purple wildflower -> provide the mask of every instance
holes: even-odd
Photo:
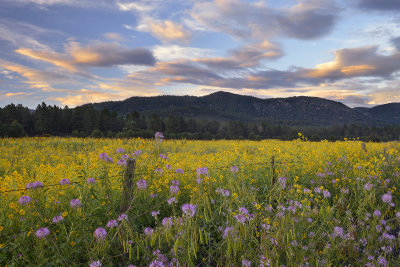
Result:
[[[117,162],[118,166],[126,166],[127,165],[127,161],[125,159],[121,159]]]
[[[86,182],[88,183],[86,184],[94,184],[96,182],[94,178],[88,178]]]
[[[30,202],[31,202],[31,198],[29,196],[25,195],[21,197],[20,197],[18,201],[21,205],[24,205]]]
[[[284,177],[280,177],[279,176],[278,181],[282,189],[283,188],[284,189],[286,185],[286,178]]]
[[[163,154],[159,154],[159,157],[163,159],[168,160],[168,157],[167,156]]]
[[[177,194],[179,191],[179,186],[175,185],[171,185],[170,188],[170,193],[173,194]]]
[[[325,174],[320,172],[316,174],[317,176],[322,178],[325,177]]]
[[[182,169],[179,168],[174,171],[177,173],[183,174],[183,169]]]
[[[48,228],[44,227],[36,231],[36,237],[40,239],[50,234],[50,232]]]
[[[157,260],[152,261],[149,266],[150,267],[165,267],[165,265],[161,260],[160,262],[157,258]]]
[[[128,216],[125,214],[121,214],[120,216],[119,214],[118,221],[128,221]]]
[[[36,181],[32,183],[28,183],[26,187],[28,189],[38,188],[39,187],[43,187],[43,183],[39,181]]]
[[[141,190],[143,190],[147,188],[147,184],[146,180],[140,180],[135,184],[137,184],[137,188]]]
[[[162,142],[164,137],[162,132],[156,132],[155,135],[155,140],[161,142]]]
[[[107,162],[113,163],[111,162],[113,162],[113,158],[109,157],[108,158],[104,160]]]
[[[231,166],[230,169],[232,173],[235,173],[239,171],[237,170],[239,170],[237,166]]]
[[[160,211],[152,211],[151,213],[152,217],[157,217],[160,213]]]
[[[293,240],[291,243],[291,244],[293,247],[297,247],[298,244],[296,240]]]
[[[334,236],[337,236],[342,237],[344,235],[344,231],[343,228],[339,227],[335,227],[334,230]]]
[[[96,261],[92,261],[89,266],[92,267],[101,267],[102,265],[100,260]]]
[[[80,207],[81,205],[81,203],[79,199],[73,199],[70,201],[70,205],[72,208],[76,207]]]
[[[328,190],[324,190],[323,192],[324,198],[329,198],[331,195],[329,191]]]
[[[116,153],[122,153],[126,151],[122,148],[118,148],[116,151]]]
[[[109,228],[117,227],[118,226],[118,222],[115,220],[110,220],[107,224],[106,226]]]
[[[99,241],[102,241],[106,239],[107,233],[105,229],[103,228],[97,228],[94,233],[95,238]]]
[[[148,227],[144,229],[144,233],[149,236],[151,236],[154,232],[154,230],[152,228]]]
[[[249,211],[244,207],[240,207],[238,210],[240,214],[247,215],[249,214]]]
[[[223,238],[225,239],[230,231],[234,230],[233,229],[232,227],[226,227],[224,230]]]
[[[385,193],[382,197],[382,201],[385,203],[390,203],[392,201],[392,197],[390,193],[386,194]]]
[[[176,197],[173,197],[167,200],[167,201],[170,206],[172,203],[176,203],[177,202],[175,198]]]
[[[388,265],[387,264],[387,261],[386,261],[384,256],[379,256],[377,260],[379,265],[384,266]]]
[[[122,154],[121,159],[127,160],[128,158],[129,160],[129,155],[127,154],[123,155]]]
[[[365,247],[368,243],[367,239],[366,238],[362,238],[361,240],[360,238],[360,243]]]
[[[52,221],[53,223],[57,223],[65,219],[61,216],[57,216],[53,218]]]
[[[182,209],[183,213],[190,216],[191,217],[193,217],[195,215],[196,211],[197,205],[188,204],[184,204],[182,207]]]
[[[246,217],[241,214],[237,214],[239,215],[235,215],[234,217],[237,221],[238,222],[244,225],[246,221]]]
[[[321,193],[321,191],[320,187],[315,187],[314,190],[315,193]]]
[[[108,155],[107,154],[103,152],[104,153],[100,153],[99,155],[99,159],[102,159],[106,161],[108,157]]]
[[[375,210],[373,214],[375,217],[380,217],[381,216],[381,212],[379,210]]]
[[[349,190],[348,188],[341,188],[341,192],[346,194],[350,191]]]
[[[250,261],[246,259],[242,259],[242,267],[251,267],[251,261]]]
[[[180,183],[179,180],[172,180],[172,184],[178,186],[179,186]]]
[[[135,157],[138,156],[143,152],[140,150],[136,150],[138,151],[135,151],[131,154]]]
[[[60,183],[61,185],[70,184],[70,181],[66,178],[64,178],[60,180]]]
[[[161,174],[163,173],[163,170],[160,168],[156,168],[155,171],[155,172],[159,172],[157,173]]]
[[[368,183],[364,185],[364,190],[369,191],[371,191],[373,186],[373,184],[369,183]]]
[[[169,217],[165,217],[162,221],[162,225],[165,226],[172,226],[173,224],[172,219]]]
[[[168,170],[172,170],[172,166],[170,164],[166,164],[165,166]]]
[[[200,176],[208,176],[208,168],[206,167],[200,167],[195,171],[197,171],[197,175]]]

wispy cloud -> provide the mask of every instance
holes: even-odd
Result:
[[[194,5],[191,15],[197,22],[209,30],[226,33],[243,40],[250,38],[262,40],[278,37],[286,37],[306,40],[318,38],[328,34],[332,29],[338,19],[339,10],[334,1],[301,1],[296,5],[284,8],[273,8],[268,6],[263,2],[258,2],[250,3],[238,0],[216,0],[212,2],[199,2]]]
[[[191,33],[181,25],[178,24],[170,20],[166,20],[158,22],[149,20],[144,23],[150,26],[148,27],[138,27],[139,30],[149,31],[153,35],[159,39],[164,42],[171,42],[176,41],[184,43],[188,43],[191,37]]]
[[[64,35],[61,31],[51,30],[46,29],[27,23],[18,21],[10,20],[0,19],[0,39],[8,42],[15,47],[21,46],[33,49],[42,49],[44,50],[49,49],[49,46],[37,40],[38,38],[51,35],[61,36]]]
[[[400,10],[400,2],[397,0],[360,0],[359,3],[359,7],[366,9],[372,10],[387,11],[392,11],[392,12]]]
[[[31,58],[47,62],[59,67],[63,68],[72,72],[79,72],[85,75],[89,75],[87,68],[90,67],[109,67],[117,65],[133,64],[136,65],[146,65],[150,66],[155,64],[155,59],[151,51],[145,48],[140,48],[130,49],[122,46],[116,43],[105,43],[97,42],[86,46],[82,46],[76,42],[69,42],[66,46],[65,53],[60,53],[44,50],[37,50],[22,48],[17,49],[16,52]]]

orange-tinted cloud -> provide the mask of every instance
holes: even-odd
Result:
[[[149,20],[148,22],[150,29],[149,29],[152,34],[153,35],[162,41],[167,42],[176,41],[183,42],[185,43],[189,41],[191,37],[191,33],[181,25],[169,20],[167,20],[159,22],[154,22]]]
[[[359,75],[366,74],[373,70],[375,70],[376,67],[371,65],[354,65],[356,66],[351,66],[343,67],[339,70],[346,75]]]
[[[150,50],[142,48],[129,49],[118,44],[114,43],[95,43],[82,47],[78,42],[69,42],[66,47],[66,53],[60,53],[43,50],[35,50],[24,48],[20,48],[14,51],[20,54],[35,59],[47,62],[70,71],[71,72],[79,72],[82,74],[88,75],[87,67],[110,67],[116,65],[123,65],[127,64],[132,65],[145,65],[149,66],[154,65],[156,60]]]

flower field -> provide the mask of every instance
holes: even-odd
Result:
[[[154,140],[130,139],[23,138],[19,139],[0,139],[0,266],[243,266],[400,266],[400,199],[399,195],[400,161],[400,143],[363,143],[355,140],[339,142],[308,142],[302,137],[294,141],[203,141],[163,140],[162,133],[157,133]],[[123,184],[125,169],[132,159],[136,161],[132,198],[122,209],[124,191],[128,188]]]

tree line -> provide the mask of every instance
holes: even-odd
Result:
[[[21,105],[10,104],[0,109],[0,137],[47,136],[56,136],[124,138],[138,137],[149,138],[154,137],[154,132],[163,131],[166,138],[175,139],[202,139],[206,140],[217,139],[248,139],[252,140],[271,139],[291,140],[298,138],[298,131],[312,141],[318,141],[326,139],[330,141],[357,138],[366,141],[383,141],[398,140],[400,136],[400,126],[396,125],[379,126],[359,125],[341,125],[325,127],[319,126],[302,126],[301,122],[297,122],[299,126],[290,125],[286,122],[256,121],[222,121],[200,118],[186,118],[171,114],[163,117],[156,114],[141,114],[135,111],[126,115],[120,115],[115,112],[111,112],[106,108],[98,110],[90,106],[84,106],[73,108],[53,106],[43,103],[37,106],[35,110],[31,110]]]

